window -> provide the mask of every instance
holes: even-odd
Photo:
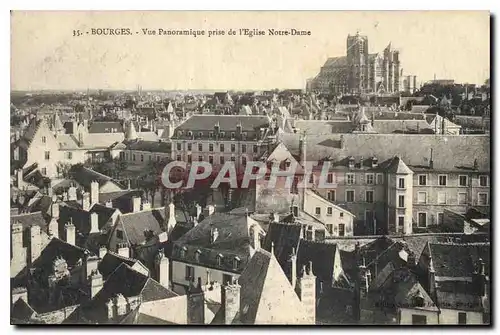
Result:
[[[366,184],[371,185],[375,184],[374,183],[374,175],[372,174],[366,174]]]
[[[483,205],[483,206],[488,204],[488,194],[486,193],[478,193],[478,205]]]
[[[383,184],[383,174],[377,174],[377,184],[379,185]]]
[[[231,139],[234,139],[235,137],[235,133],[233,132],[231,132]]]
[[[203,145],[204,144],[200,143],[198,145],[198,151],[203,151]]]
[[[219,159],[220,164],[223,165],[225,161],[224,157],[222,155]]]
[[[418,178],[418,185],[422,186],[426,186],[427,184],[427,175],[419,175]]]
[[[143,162],[144,161],[144,157],[141,153],[140,157],[140,161]]]
[[[446,186],[447,184],[447,176],[445,175],[441,175],[438,177],[439,181],[439,186]]]
[[[213,164],[214,158],[213,160],[213,156],[209,156],[209,163],[212,164]]]
[[[446,193],[444,192],[438,192],[438,204],[446,204]]]
[[[245,156],[243,156],[242,159],[242,165],[245,166],[246,166],[247,162],[247,160]]]
[[[336,191],[334,190],[330,190],[327,194],[327,196],[328,200],[332,201],[336,201]]]
[[[181,258],[185,258],[186,257],[187,249],[184,245],[180,250],[180,253],[179,254]]]
[[[340,212],[340,217],[343,218],[344,214],[343,212]]]
[[[50,152],[49,151],[45,151],[45,155],[43,156],[45,156],[45,160],[50,160]]]
[[[213,132],[209,132],[209,139],[212,139],[213,137]]]
[[[44,135],[41,139],[43,144],[44,143],[45,145],[46,141],[46,137]]]
[[[160,156],[156,156],[156,161],[159,162],[160,160]],[[181,155],[177,156],[180,157],[180,156]],[[179,158],[179,160],[180,160],[180,159]]]
[[[467,186],[467,176],[465,175],[460,175],[459,178],[459,186]]]
[[[235,162],[236,161],[236,157],[234,156],[232,156],[231,159],[232,162]]]
[[[419,212],[418,215],[418,226],[421,227],[426,227],[427,225],[427,213],[423,212]]]
[[[427,317],[424,315],[412,315],[412,324],[415,325],[426,325],[427,323]]]
[[[247,137],[247,132],[243,132],[242,135],[243,139],[246,139]]]
[[[438,225],[442,225],[444,220],[444,213],[438,213],[437,216],[437,223]]]
[[[348,186],[349,185],[353,185],[355,181],[355,177],[354,174],[348,173],[347,175],[346,173],[346,178]]]
[[[177,143],[177,150],[179,150],[180,152],[181,148],[181,143]]]
[[[331,207],[327,207],[327,215],[331,216],[333,213],[333,208]]]
[[[332,234],[333,232],[333,225],[331,224],[326,224],[326,228],[329,233]]]
[[[200,262],[200,260],[201,250],[197,249],[199,250],[196,250],[195,254],[195,258],[196,262]]]
[[[190,282],[194,281],[194,267],[186,265],[185,272],[185,280],[190,281]]]
[[[315,213],[316,215],[320,215],[321,213],[321,208],[320,207],[316,207],[315,209]]]
[[[339,236],[345,236],[345,224],[341,223],[338,224],[339,232]]]
[[[369,203],[373,203],[374,201],[374,194],[372,190],[369,190],[365,192],[366,202]]]
[[[236,270],[240,267],[241,261],[239,257],[235,257],[233,260],[233,269]]]
[[[177,155],[176,159],[177,161],[181,161],[181,155]],[[156,157],[159,158],[159,156]]]
[[[327,175],[327,183],[331,183],[329,184],[333,183],[333,175],[334,174],[330,173]]]
[[[203,161],[203,156],[201,155],[198,156],[198,161],[201,162]]]
[[[68,152],[67,155],[68,160],[71,160],[72,158],[72,152]],[[120,154],[122,154],[121,152]]]
[[[188,151],[192,151],[192,143],[188,143],[187,145],[187,149]]]
[[[193,135],[192,131],[188,131],[188,136],[190,137],[194,136]]]
[[[254,154],[258,153],[258,147],[259,146],[255,145],[253,147],[253,152]]]
[[[399,178],[398,181],[398,188],[403,189],[405,189],[405,179],[403,178]]]
[[[399,195],[398,198],[398,207],[400,208],[404,208],[405,206],[405,196],[403,195]]]
[[[136,159],[136,157],[134,153],[132,156],[132,160],[135,161]]]
[[[404,223],[405,217],[403,216],[398,216],[398,227],[402,228],[404,227]]]
[[[427,202],[427,192],[418,192],[417,195],[417,203],[420,204],[426,204]]]
[[[458,204],[461,205],[465,205],[467,201],[467,193],[463,192],[459,192],[458,195]]]
[[[213,144],[209,144],[209,151],[212,152],[214,151],[214,148]]]
[[[45,167],[41,169],[41,171],[42,175],[46,176],[47,175],[47,171]]]
[[[487,187],[488,185],[488,177],[486,176],[479,176],[479,183],[481,187]]]
[[[346,193],[346,202],[354,202],[354,190],[347,190]]]
[[[246,150],[247,148],[245,144],[242,144],[241,148],[241,152],[244,153],[246,153]]]
[[[117,230],[117,234],[116,235],[118,239],[123,240],[123,231],[121,230]]]
[[[188,155],[187,158],[188,163],[190,164],[192,161],[192,156],[190,155]]]
[[[459,312],[458,315],[458,324],[467,324],[467,314],[464,312]]]
[[[236,145],[235,144],[231,144],[231,152],[235,152],[236,150]]]
[[[224,152],[224,151],[225,147],[224,149],[224,144],[220,144],[220,152]]]
[[[198,135],[199,138],[203,137],[203,132],[199,132]]]
[[[219,268],[222,264],[223,255],[222,254],[218,254],[216,257],[216,263]]]
[[[225,132],[221,131],[223,132],[220,132],[220,136],[221,138],[225,137]]]

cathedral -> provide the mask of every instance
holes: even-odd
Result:
[[[391,43],[380,53],[368,53],[368,38],[357,33],[356,35],[347,37],[347,47],[346,56],[329,58],[323,66],[318,74],[309,84],[309,90],[316,91],[322,93],[346,94],[355,93],[355,94],[364,93],[391,94],[400,91],[400,79],[402,76],[402,71],[399,58],[399,51],[393,49]]]

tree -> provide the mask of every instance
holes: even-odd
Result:
[[[127,170],[128,166],[128,162],[119,158],[115,158],[112,162],[113,169],[113,173],[116,179],[120,179],[123,175],[123,173]]]
[[[61,163],[57,163],[57,170],[59,174],[62,178],[69,178],[69,175],[72,165],[67,163],[63,163],[59,162]]]

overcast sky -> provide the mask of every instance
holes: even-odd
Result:
[[[399,49],[404,74],[416,75],[419,82],[436,78],[482,84],[490,73],[490,24],[488,12],[311,12],[36,12],[13,12],[12,17],[11,82],[13,90],[70,89],[133,89],[140,85],[145,89],[248,89],[303,88],[307,79],[315,76],[328,57],[345,56],[347,35],[358,31],[369,38],[369,53],[380,52],[391,42],[393,47]],[[213,37],[171,36],[142,36],[141,28],[225,30],[243,28],[267,30],[292,28],[311,31],[311,36],[217,36]],[[83,32],[106,27],[131,29],[133,36],[91,36],[73,37],[73,29],[79,29]]]

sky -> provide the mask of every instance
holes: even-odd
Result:
[[[490,18],[488,12],[456,11],[391,12],[375,11],[342,12],[338,11],[214,12],[191,11],[179,12],[126,12],[28,12],[14,11],[11,16],[11,90],[75,90],[98,89],[135,89],[139,84],[144,89],[184,90],[304,88],[307,79],[315,76],[328,58],[346,55],[346,35],[358,32],[368,37],[369,53],[381,52],[390,42],[399,52],[404,75],[416,75],[418,83],[434,79],[453,79],[457,82],[481,84],[490,76]],[[311,31],[311,36],[228,36],[229,29],[246,29],[293,29]],[[143,36],[142,29],[156,30],[161,29],[225,30],[225,36]],[[129,28],[133,36],[92,36],[91,28]],[[83,36],[73,37],[73,30],[83,31]]]

